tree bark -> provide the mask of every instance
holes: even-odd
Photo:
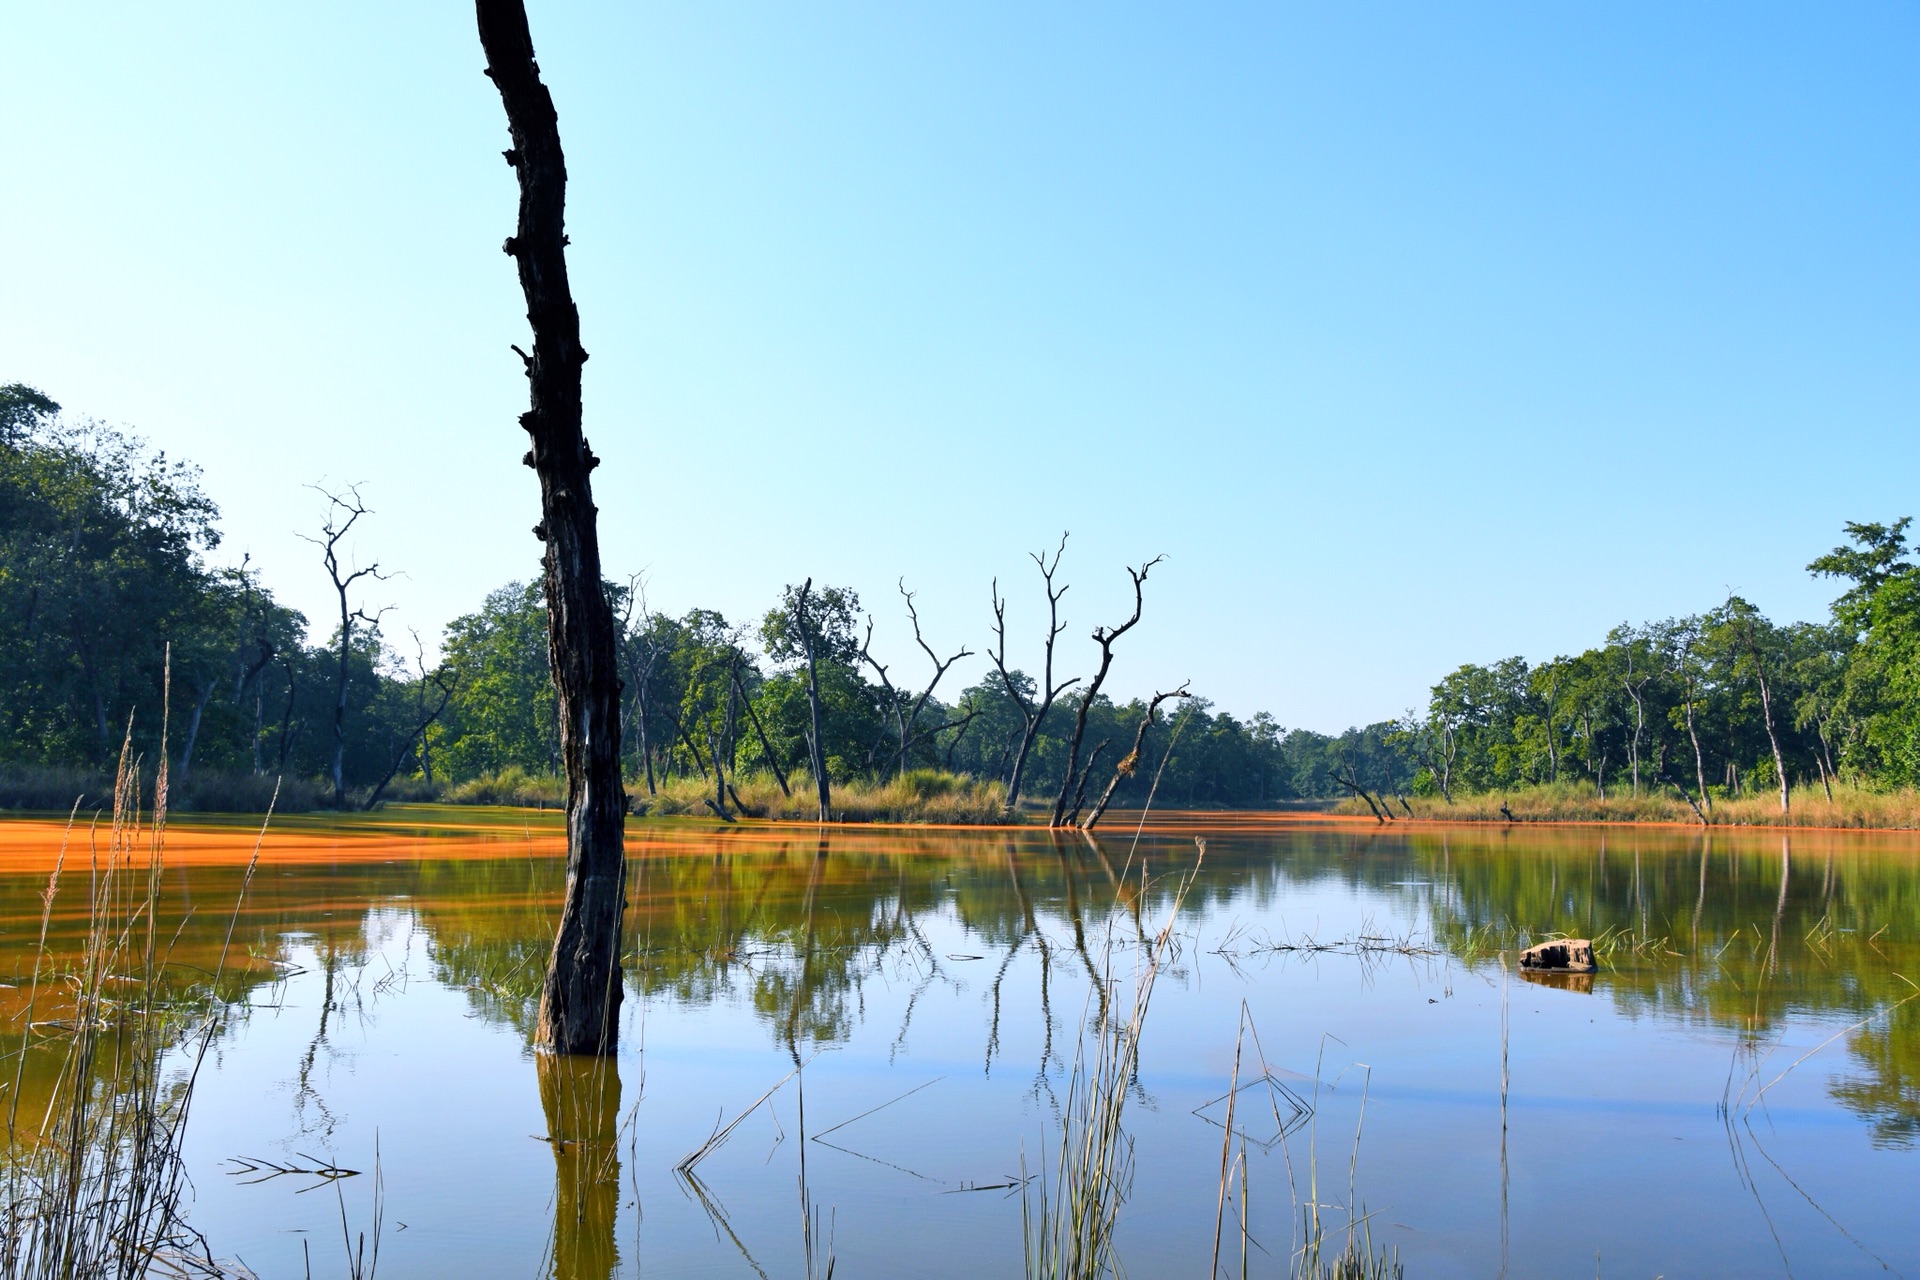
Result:
[[[597,463],[582,430],[581,369],[586,360],[565,263],[564,199],[567,176],[554,103],[539,74],[522,0],[476,0],[476,17],[489,75],[501,95],[514,146],[504,154],[520,180],[517,229],[503,249],[515,259],[533,336],[533,354],[522,355],[530,385],[530,409],[520,420],[531,440],[526,460],[539,477],[543,517],[535,532],[543,540],[550,666],[558,702],[560,743],[567,782],[568,861],[564,904],[540,999],[535,1041],[540,1048],[561,1053],[612,1054],[623,992],[620,958],[624,903],[624,792],[621,775],[618,657],[612,608],[602,578],[590,474]]]

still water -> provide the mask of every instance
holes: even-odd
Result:
[[[837,1277],[1021,1275],[1023,1174],[1050,1173],[1077,1048],[1110,978],[1126,989],[1184,874],[1193,874],[1154,993],[1124,1122],[1134,1157],[1118,1252],[1133,1277],[1205,1275],[1215,1242],[1227,1093],[1240,1055],[1230,1160],[1244,1163],[1249,1273],[1285,1276],[1310,1204],[1340,1239],[1353,1212],[1415,1277],[1920,1274],[1920,1000],[1920,838],[1903,834],[1387,828],[1215,814],[1119,821],[1096,843],[1039,832],[633,824],[626,995],[620,1054],[606,1071],[531,1053],[532,1006],[561,890],[558,832],[521,814],[399,809],[357,826],[283,823],[243,898],[224,988],[234,1012],[196,1087],[187,1141],[194,1227],[261,1277],[347,1275],[342,1235],[375,1231],[382,1277],[803,1276],[832,1257]],[[231,829],[172,830],[162,917],[181,972],[211,965],[233,916],[251,838]],[[0,823],[0,979],[30,976],[46,884],[47,828]],[[1527,981],[1512,967],[1516,942],[1556,931],[1601,939],[1609,952],[1592,980]],[[68,874],[54,906],[51,947],[78,945],[86,877]],[[1223,1269],[1238,1273],[1242,1237],[1237,1179],[1224,1219]],[[25,1034],[17,989],[0,990],[8,1053]],[[745,1111],[723,1144],[685,1171],[675,1166]],[[22,1110],[42,1092],[29,1054]],[[335,1181],[304,1171],[327,1166],[363,1171]]]

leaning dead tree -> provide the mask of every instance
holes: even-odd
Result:
[[[1067,757],[1061,788],[1050,817],[1049,826],[1055,828],[1071,823],[1067,813],[1070,800],[1078,808],[1076,796],[1084,793],[1086,779],[1080,768],[1080,753],[1090,710],[1111,668],[1114,644],[1119,638],[1138,624],[1142,616],[1144,583],[1152,567],[1163,560],[1165,556],[1157,556],[1137,569],[1127,569],[1134,588],[1135,602],[1131,616],[1116,628],[1096,627],[1091,636],[1101,649],[1101,659],[1097,672],[1080,696],[1074,726],[1069,739]],[[1086,772],[1091,772],[1094,760],[1087,761]]]
[[[615,1048],[622,984],[620,958],[624,899],[624,794],[621,775],[618,656],[612,608],[603,586],[590,474],[598,463],[582,431],[581,371],[586,359],[565,262],[564,200],[567,176],[553,99],[540,77],[522,0],[476,0],[476,17],[489,77],[501,95],[513,142],[503,156],[518,176],[518,225],[502,249],[515,260],[533,334],[532,355],[519,351],[530,385],[530,410],[519,419],[531,442],[523,461],[537,472],[543,515],[534,532],[543,544],[550,668],[558,703],[560,744],[567,782],[568,855],[565,899],[540,999],[535,1042],[554,1052],[608,1054]]]
[[[323,562],[337,596],[340,618],[337,645],[337,671],[332,723],[332,756],[329,769],[335,807],[346,808],[344,781],[345,723],[347,710],[351,647],[356,623],[374,629],[384,609],[371,614],[350,604],[349,590],[364,577],[379,581],[391,576],[381,571],[377,563],[364,567],[348,568],[341,559],[342,544],[360,518],[372,513],[365,507],[357,486],[350,485],[338,492],[316,485],[311,486],[328,501],[327,513],[318,536],[297,535],[321,548]]]
[[[1103,816],[1116,792],[1123,782],[1137,771],[1140,764],[1147,734],[1156,721],[1159,707],[1168,700],[1191,698],[1186,681],[1173,691],[1155,693],[1137,727],[1130,752],[1116,763],[1115,770],[1100,798],[1080,826],[1083,831],[1091,831]],[[1093,767],[1090,760],[1088,772]]]
[[[1359,780],[1358,775],[1351,761],[1345,761],[1346,773],[1342,774],[1338,766],[1329,769],[1329,775],[1332,780],[1365,802],[1378,823],[1384,825],[1389,822],[1389,817],[1384,814],[1374,798]]]
[[[996,646],[989,654],[1006,694],[1022,713],[1023,721],[1018,747],[1007,783],[1006,808],[1009,813],[1016,812],[1029,756],[1046,716],[1061,693],[1080,681],[1077,677],[1054,683],[1054,654],[1056,643],[1066,624],[1060,620],[1058,606],[1068,587],[1055,585],[1055,578],[1068,536],[1066,531],[1050,560],[1043,552],[1030,553],[1041,574],[1050,612],[1045,644],[1042,680],[1037,689],[1038,698],[1029,695],[1006,664],[1005,599],[998,594],[996,577],[991,590]]]
[[[367,812],[375,809],[403,765],[415,756],[416,745],[423,771],[430,783],[432,775],[428,732],[441,717],[457,689],[457,677],[443,664],[429,673],[421,657],[418,666],[419,671],[415,722],[407,736],[390,750],[388,765],[379,781],[372,789],[362,806]]]

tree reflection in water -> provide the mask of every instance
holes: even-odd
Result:
[[[649,1006],[698,1037],[709,1016],[752,1028],[747,1038],[796,1063],[829,1046],[862,1052],[862,1028],[879,1019],[881,1065],[913,1053],[964,1055],[975,1077],[1028,1093],[1042,1115],[1075,1022],[1098,1012],[1106,950],[1137,946],[1142,917],[1164,911],[1163,873],[1191,864],[1191,832],[1208,834],[1209,857],[1180,914],[1196,966],[1224,953],[1241,921],[1245,947],[1292,914],[1297,929],[1325,904],[1361,903],[1395,931],[1426,935],[1438,966],[1493,975],[1497,951],[1553,931],[1617,941],[1599,973],[1561,979],[1522,974],[1514,990],[1630,1024],[1730,1032],[1761,1055],[1779,1044],[1761,1082],[1832,1033],[1844,1031],[1791,1078],[1866,1141],[1885,1149],[1920,1145],[1920,1001],[1902,1006],[1920,975],[1920,878],[1910,837],[1801,833],[1401,827],[1379,832],[1211,816],[1150,826],[1134,853],[1129,830],[1105,842],[1043,831],[960,832],[634,824],[626,975],[635,1013]],[[564,868],[528,855],[275,867],[262,874],[243,911],[224,995],[267,1016],[290,974],[301,975],[298,1046],[281,1067],[301,1135],[327,1133],[325,1063],[357,1046],[384,986],[382,931],[425,950],[421,989],[451,993],[476,1022],[528,1037]],[[635,1243],[614,1243],[638,1218],[621,1181],[652,1176],[631,1158],[618,1063],[536,1058],[537,1090],[554,1155],[550,1274],[606,1280],[641,1261]],[[162,919],[182,982],[219,951],[221,922],[193,904],[234,900],[237,868],[169,868]],[[44,875],[0,875],[0,921],[38,920]],[[741,1234],[776,1270],[758,1200],[725,1182]],[[43,1105],[55,1075],[50,1060],[29,1051],[16,1074],[22,1106]],[[56,902],[50,939],[57,960],[82,944],[77,915]],[[24,1044],[16,991],[0,985],[0,1051]],[[1804,1178],[1805,1150],[1770,1138],[1789,1174]],[[1268,992],[1287,980],[1249,964],[1235,979]],[[834,1097],[835,1073],[820,1072],[808,1102]],[[835,1098],[830,1121],[861,1110]],[[1824,1191],[1818,1201],[1854,1227]],[[666,1235],[666,1208],[647,1229]]]
[[[555,1159],[554,1223],[550,1245],[550,1273],[555,1280],[607,1280],[618,1272],[621,1258],[614,1238],[620,1205],[621,1082],[616,1058],[538,1053],[534,1055],[542,1108],[548,1127],[547,1139]]]

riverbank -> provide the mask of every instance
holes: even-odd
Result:
[[[1698,812],[1673,789],[1644,781],[1639,796],[1620,786],[1602,798],[1590,783],[1552,784],[1469,795],[1457,793],[1451,802],[1439,796],[1373,796],[1391,821],[1483,823],[1537,822],[1701,825],[1703,816],[1712,826],[1768,826],[1845,829],[1920,830],[1920,793],[1913,790],[1876,791],[1843,784],[1834,787],[1831,798],[1818,786],[1791,791],[1789,811],[1782,813],[1777,791],[1700,799]],[[1333,812],[1350,816],[1371,816],[1367,802],[1355,797],[1336,806]]]
[[[834,784],[829,805],[833,822],[959,825],[1005,825],[1022,821],[1006,814],[1004,785],[955,772],[922,768],[882,781],[854,779]],[[176,813],[241,816],[262,814],[271,802],[278,815],[367,813],[368,792],[349,792],[346,809],[335,809],[328,788],[308,778],[278,781],[272,776],[204,771],[170,783],[169,807]],[[417,804],[442,804],[465,808],[509,807],[539,811],[565,807],[565,779],[510,768],[452,785],[405,778],[387,787],[372,811]],[[72,768],[22,767],[0,769],[0,811],[27,813],[88,813],[113,804],[113,780],[107,773]],[[790,774],[784,786],[769,772],[731,778],[723,799],[726,819],[816,820],[819,808],[812,777]],[[628,778],[626,787],[632,814],[643,817],[715,817],[716,790],[710,779],[697,776],[658,780],[650,793],[643,779]]]

